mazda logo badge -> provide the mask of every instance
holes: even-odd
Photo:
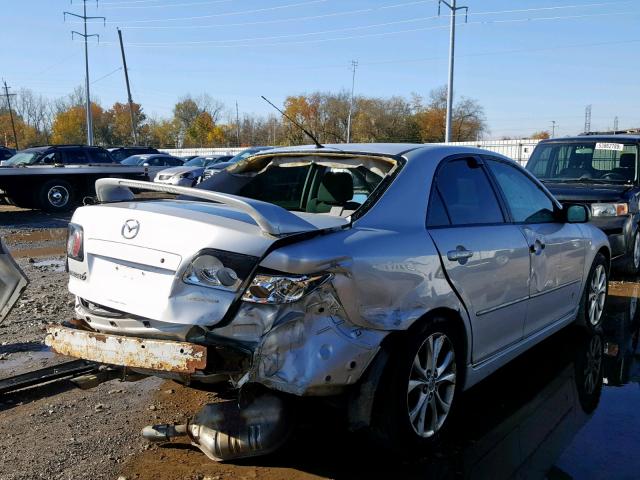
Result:
[[[137,220],[129,219],[123,224],[121,232],[122,236],[127,239],[131,239],[135,238],[138,234],[140,229],[140,224]]]

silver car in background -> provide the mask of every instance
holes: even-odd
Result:
[[[185,434],[211,458],[226,459],[259,454],[275,448],[284,436],[287,407],[279,398],[314,396],[339,398],[346,405],[352,429],[365,428],[391,451],[402,454],[424,451],[446,430],[461,393],[548,336],[575,321],[594,331],[600,327],[607,292],[610,250],[605,234],[588,223],[589,211],[584,205],[560,205],[539,181],[507,157],[467,147],[403,144],[343,144],[268,150],[243,159],[210,179],[205,189],[172,187],[119,179],[99,179],[96,189],[102,204],[78,208],[72,219],[68,245],[69,289],[77,297],[75,322],[50,328],[47,342],[57,352],[189,382],[230,382],[249,406],[238,426],[220,424],[226,417],[211,403],[186,426],[155,426],[145,434],[163,439]],[[179,199],[135,201],[130,189],[169,191],[182,195]],[[221,431],[236,439],[220,445]],[[260,432],[260,441],[251,440],[256,431]]]
[[[188,160],[181,166],[174,167],[161,170],[155,175],[154,182],[164,184],[189,187],[196,185],[201,179],[205,168],[220,163],[225,162],[233,157],[230,155],[212,155],[210,156],[198,156]]]

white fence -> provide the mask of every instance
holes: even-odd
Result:
[[[158,149],[162,152],[181,157],[186,156],[196,155],[200,156],[213,155],[234,155],[246,149],[243,147],[217,147],[213,148],[193,148],[171,149]]]
[[[514,140],[491,140],[481,141],[459,142],[451,142],[455,145],[468,146],[480,148],[504,155],[516,161],[524,166],[528,160],[535,147],[540,140],[536,139],[516,139]]]
[[[534,139],[517,139],[515,140],[490,140],[463,142],[452,142],[452,145],[469,146],[486,149],[509,157],[523,165],[525,165],[535,147],[540,140]],[[172,149],[161,149],[161,151],[177,156],[200,155],[212,155],[216,154],[223,155],[235,155],[245,148],[230,147],[228,148],[224,147],[222,148],[194,148]]]

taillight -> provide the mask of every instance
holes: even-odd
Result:
[[[73,223],[69,223],[68,227],[67,248],[67,257],[77,261],[84,261],[83,235],[83,230],[81,226]]]

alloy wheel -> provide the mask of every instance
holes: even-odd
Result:
[[[589,289],[588,304],[589,320],[592,326],[597,326],[599,323],[603,312],[606,299],[607,283],[607,277],[605,269],[603,265],[597,265],[592,278]]]
[[[413,429],[420,437],[427,438],[437,433],[442,427],[449,414],[455,392],[456,380],[456,371],[455,352],[451,341],[444,333],[433,333],[422,343],[415,356],[409,377],[407,393],[407,406],[409,419]]]

